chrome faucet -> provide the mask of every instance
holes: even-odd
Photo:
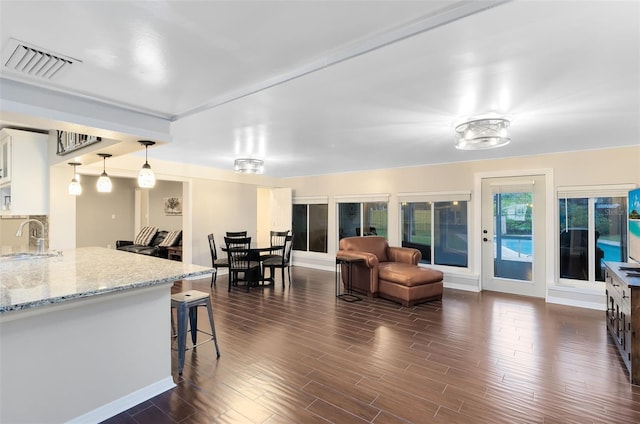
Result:
[[[45,230],[44,225],[41,221],[34,219],[27,219],[21,223],[16,233],[16,237],[22,237],[22,232],[24,225],[30,222],[35,222],[40,224],[41,230],[41,237],[39,238],[36,237],[36,243],[37,253],[44,253],[44,243],[45,241],[44,236]]]

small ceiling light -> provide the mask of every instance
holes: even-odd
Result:
[[[103,193],[110,193],[112,190],[112,183],[109,177],[106,172],[106,158],[111,157],[111,154],[101,153],[96,154],[103,158],[103,172],[100,176],[97,181],[96,187],[98,192]]]
[[[235,172],[241,173],[256,174],[261,174],[264,169],[263,165],[263,161],[259,159],[244,158],[240,158],[235,160],[234,168]]]
[[[82,191],[82,188],[76,176],[77,175],[76,171],[76,167],[81,165],[81,163],[77,162],[69,162],[68,164],[73,167],[73,178],[70,183],[68,187],[68,194],[70,195],[77,196],[81,195]]]
[[[138,183],[139,187],[144,188],[153,188],[155,185],[155,176],[148,162],[147,152],[148,150],[148,146],[152,146],[156,143],[152,141],[142,140],[138,142],[145,146],[145,163],[139,173],[138,178]]]
[[[455,128],[455,148],[463,150],[479,150],[495,148],[507,145],[511,142],[509,131],[510,121],[504,118],[482,118],[475,119],[459,124]]]

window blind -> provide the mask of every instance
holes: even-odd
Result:
[[[295,204],[328,204],[328,196],[307,196],[305,197],[295,197],[292,199],[292,203]]]
[[[388,194],[369,194],[367,195],[339,195],[334,197],[336,203],[353,203],[376,202],[388,202],[390,195]]]
[[[457,191],[455,192],[432,192],[410,193],[399,193],[398,196],[399,201],[403,203],[408,202],[435,202],[458,201],[471,201],[471,192],[467,191]]]
[[[557,198],[583,198],[606,197],[626,197],[629,191],[637,186],[634,184],[621,184],[619,185],[605,185],[583,186],[571,186],[557,187]]]

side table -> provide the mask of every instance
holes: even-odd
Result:
[[[180,246],[175,246],[171,247],[167,247],[167,249],[168,259],[178,261],[182,261],[182,247]]]
[[[341,299],[347,302],[352,302],[361,301],[362,298],[353,294],[352,293],[352,265],[355,263],[361,263],[365,260],[361,258],[345,257],[336,256],[336,272],[335,276],[336,282],[336,297]],[[346,284],[346,293],[341,293],[340,286],[339,271],[339,267],[342,265],[346,265],[347,269]]]

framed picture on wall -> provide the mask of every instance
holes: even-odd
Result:
[[[169,215],[176,216],[182,215],[182,205],[181,198],[177,197],[168,197],[164,199],[164,207],[165,215]]]

